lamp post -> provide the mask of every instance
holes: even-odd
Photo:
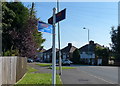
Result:
[[[89,29],[84,27],[83,29],[87,29],[88,31],[88,44],[89,42]]]
[[[88,31],[88,57],[89,55],[89,29],[84,27],[83,29],[87,29]],[[89,58],[88,60],[88,65],[89,63]]]

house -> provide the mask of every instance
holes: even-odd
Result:
[[[104,47],[96,43],[93,42],[95,41],[89,41],[89,44],[87,44],[83,46],[79,49],[80,53],[80,55],[81,63],[86,64],[90,64],[94,65],[94,64],[98,65],[102,65],[102,58],[98,57],[96,57],[95,53],[95,49],[97,46],[102,47]]]
[[[39,53],[38,51],[37,58],[39,58],[42,63],[43,60],[43,52],[47,51],[45,49],[41,49]]]
[[[64,47],[66,48],[61,49],[61,56],[62,60],[64,60],[69,59],[69,61],[72,57],[73,59],[73,53],[77,48],[73,46],[72,47],[72,43],[68,43],[68,46]]]
[[[52,62],[52,48],[49,49],[44,52],[43,53],[43,62],[48,62],[48,63]],[[56,49],[56,53],[58,51],[57,47]]]

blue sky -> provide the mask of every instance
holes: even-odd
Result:
[[[102,45],[109,46],[109,43],[111,43],[110,35],[111,27],[113,26],[117,27],[118,23],[118,3],[116,2],[60,2],[60,10],[64,10],[62,9],[66,8],[66,19],[60,22],[61,43],[61,48],[65,47],[69,43],[71,43],[78,48],[79,48],[84,45],[88,43],[88,42],[87,30],[84,30],[83,27],[89,28],[90,32],[90,40],[92,40],[96,42],[94,43],[98,43]],[[36,2],[35,4],[36,16],[42,20],[42,21],[47,22],[48,22],[48,20],[52,15],[53,12],[52,11],[53,7],[56,7],[56,3],[54,2]],[[47,49],[51,48],[52,44],[52,35],[50,34],[43,33],[43,38],[47,39],[45,40],[47,41],[43,44],[45,49]],[[24,2],[25,6],[31,6],[31,3],[27,3],[29,2],[25,3]],[[56,47],[58,47],[57,34],[56,36]],[[56,28],[56,35],[57,33],[57,26]]]

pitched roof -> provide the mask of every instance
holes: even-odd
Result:
[[[77,47],[72,46],[70,50],[70,52],[74,52],[76,48]]]
[[[77,48],[71,45],[73,44],[68,43],[68,46],[64,47],[66,48],[61,49],[61,52],[69,53],[70,51],[70,53],[75,52],[73,51]]]
[[[52,48],[49,49],[42,53],[52,53]],[[57,47],[56,49],[56,53],[58,51]]]
[[[94,43],[95,42],[87,44],[78,49],[83,52],[88,52],[88,47],[90,52],[94,52],[95,51],[95,48],[96,46],[103,47],[104,47],[97,43]],[[88,46],[89,46],[89,47]]]
[[[47,49],[44,49],[40,50],[40,52],[45,52],[46,50]]]

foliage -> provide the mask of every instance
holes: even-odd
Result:
[[[71,61],[76,64],[79,64],[80,60],[80,56],[79,51],[77,48],[73,53],[73,58],[71,58]]]
[[[15,13],[7,7],[7,4],[9,3],[2,3],[2,27],[3,31],[2,36],[2,43],[3,41],[2,45],[4,45],[2,47],[3,51],[6,51],[11,49],[12,42],[12,38],[9,33],[10,28],[12,25],[12,23],[15,17]],[[11,41],[10,42],[10,40],[11,40]]]
[[[111,39],[112,43],[111,45],[112,51],[116,52],[114,51],[116,51],[117,41],[117,30],[114,29],[114,27],[112,27],[112,31],[110,32],[111,36]]]
[[[113,27],[112,26],[111,37],[112,44],[111,45],[113,53],[116,53],[114,54],[116,61],[120,61],[120,27],[119,25],[117,29],[116,29]]]
[[[2,24],[3,29],[2,38],[3,41],[2,42],[3,46],[2,47],[3,55],[11,55],[11,49],[12,51],[17,50],[19,54],[16,54],[24,57],[33,57],[35,56],[37,52],[37,48],[39,48],[44,47],[40,45],[46,40],[42,38],[42,34],[37,32],[37,23],[38,19],[36,18],[34,8],[32,11],[33,11],[31,16],[30,12],[31,13],[31,9],[29,9],[26,7],[20,2],[6,2],[2,3],[2,16],[3,14],[2,21],[3,19]]]
[[[18,56],[19,55],[19,51],[16,49],[14,50],[7,50],[4,54],[4,56]]]
[[[37,47],[41,49],[42,48],[44,47],[42,46],[41,46],[44,41],[45,43],[45,39],[42,38],[42,34],[41,33],[36,30],[38,29],[33,29],[33,34],[36,44],[37,42]]]
[[[95,54],[98,59],[102,59],[102,65],[107,65],[108,64],[109,54],[109,48],[106,48],[101,46],[100,48],[100,46],[96,46],[95,50]]]

